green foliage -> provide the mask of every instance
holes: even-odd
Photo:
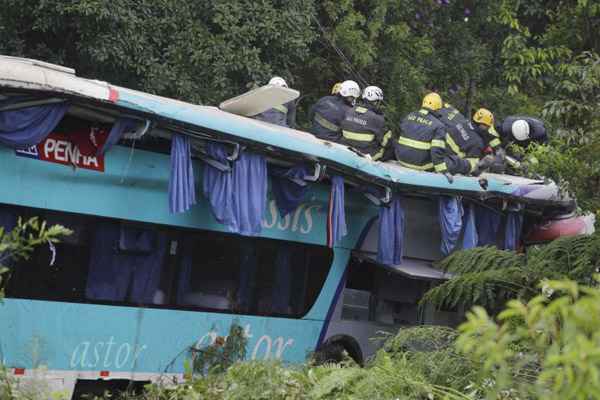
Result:
[[[307,0],[254,2],[249,0],[209,1],[200,3],[190,0],[87,0],[66,2],[57,0],[31,1],[27,0],[8,0],[9,14],[0,14],[0,29],[10,41],[0,44],[0,53],[38,58],[75,67],[80,75],[106,80],[129,87],[199,103],[215,103],[242,92],[251,81],[264,82],[274,73],[294,81],[290,69],[306,60],[310,44],[315,38],[315,33],[311,26],[310,17],[314,11],[313,2]]]
[[[5,400],[40,400],[44,399],[55,400],[68,400],[66,391],[54,392],[50,389],[48,382],[44,378],[46,371],[45,367],[33,371],[33,376],[26,380],[17,380],[9,371],[9,370],[0,363],[0,399]]]
[[[196,378],[176,387],[167,388],[155,385],[149,386],[144,398],[150,400],[210,399],[277,400],[313,399],[317,400],[352,399],[397,399],[417,400],[430,399],[465,400],[470,398],[456,389],[471,382],[477,373],[468,369],[472,362],[454,352],[453,344],[457,336],[457,332],[447,328],[421,327],[401,331],[389,341],[385,348],[362,369],[350,360],[338,364],[285,366],[279,362],[267,361],[256,361],[236,363],[225,371]]]
[[[421,326],[402,329],[393,337],[386,342],[383,348],[394,359],[405,359],[408,363],[412,372],[421,376],[430,384],[455,390],[461,391],[477,380],[476,371],[473,364],[456,351],[454,343],[458,336],[458,331],[447,327],[429,326]]]
[[[569,63],[565,63],[560,66],[556,75],[556,97],[544,105],[543,116],[554,125],[554,139],[550,146],[533,146],[528,153],[539,161],[531,166],[533,171],[553,179],[558,182],[574,196],[583,210],[599,214],[600,210],[600,161],[597,156],[600,148],[600,56],[592,52],[584,52]]]
[[[243,329],[235,320],[230,327],[229,333],[227,337],[217,337],[213,344],[201,349],[193,348],[190,350],[193,362],[192,365],[193,372],[205,375],[212,373],[220,373],[226,370],[236,362],[244,360],[246,356],[247,338]]]
[[[26,221],[19,218],[16,227],[9,232],[6,232],[3,227],[0,227],[0,301],[3,296],[3,289],[10,271],[6,264],[13,261],[27,260],[33,251],[35,247],[48,243],[57,243],[60,237],[66,235],[70,235],[72,231],[60,225],[54,225],[48,228],[45,222],[41,222],[36,216]]]
[[[527,254],[523,255],[490,247],[477,248],[455,252],[439,263],[440,268],[458,274],[449,280],[429,290],[421,300],[421,304],[431,303],[437,307],[451,308],[459,305],[466,308],[476,305],[482,306],[489,310],[498,310],[510,299],[518,298],[527,300],[538,294],[538,284],[547,279],[571,279],[587,285],[600,265],[600,233],[591,235],[559,238],[546,245],[529,248]]]
[[[512,393],[512,398],[560,400],[596,398],[600,390],[600,354],[598,350],[600,343],[600,289],[596,286],[582,286],[573,281],[549,281],[544,284],[547,295],[538,295],[526,303],[515,300],[509,302],[505,310],[500,313],[496,322],[479,306],[467,315],[467,321],[459,329],[461,334],[457,341],[457,347],[479,365],[481,377],[491,383],[483,389],[488,399],[496,399],[502,393]]]

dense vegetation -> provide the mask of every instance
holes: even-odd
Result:
[[[351,78],[362,84],[376,84],[384,88],[389,121],[396,126],[403,115],[415,108],[426,91],[434,89],[468,114],[475,107],[486,106],[499,118],[516,113],[542,115],[550,125],[553,139],[552,146],[535,149],[539,172],[568,184],[585,210],[596,212],[600,207],[600,163],[596,155],[600,147],[600,62],[600,42],[597,37],[600,20],[600,0],[475,1],[471,0],[269,0],[258,2],[251,0],[116,0],[2,0],[0,19],[0,54],[31,57],[75,67],[80,75],[198,103],[213,104],[244,91],[254,83],[264,83],[274,74],[283,76],[304,95],[300,102],[300,121],[306,124],[305,114],[311,103],[327,92],[335,81]]]
[[[433,303],[436,307],[451,308],[460,305],[467,309],[476,305],[482,306],[491,311],[500,310],[508,300],[518,298],[527,301],[538,294],[540,285],[544,285],[546,280],[569,279],[586,285],[593,284],[593,276],[600,266],[600,232],[589,236],[567,237],[560,238],[546,245],[529,247],[527,254],[518,254],[512,251],[499,250],[492,247],[481,247],[453,253],[438,263],[438,267],[454,273],[454,277],[429,291],[422,299],[422,303]]]

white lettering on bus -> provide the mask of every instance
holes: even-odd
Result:
[[[291,213],[282,218],[277,207],[275,200],[271,200],[268,205],[266,215],[262,222],[262,227],[267,229],[274,228],[283,231],[299,232],[303,234],[309,234],[313,228],[313,213],[318,213],[321,207],[320,205],[313,205],[309,206],[305,203],[301,204]]]
[[[307,208],[304,213],[305,217],[306,224],[304,227],[300,227],[300,232],[304,234],[308,233],[312,230],[313,226],[312,211],[316,212],[317,213],[320,209],[321,205],[314,205]]]
[[[74,144],[68,141],[49,138],[44,142],[44,155],[46,159],[53,159],[59,161],[87,167],[94,166],[98,169],[99,165],[98,157],[94,156],[82,155],[78,147]]]
[[[287,349],[293,347],[295,340],[292,338],[285,338],[280,336],[273,340],[270,335],[262,335],[255,344],[251,353],[251,359],[269,359],[274,358],[281,359]],[[197,339],[195,346],[196,349],[200,349],[214,343],[219,335],[220,336],[218,331],[212,329]],[[254,336],[251,332],[251,324],[246,324],[244,328],[244,335],[247,339],[251,339]]]
[[[266,345],[263,358],[265,360],[269,359],[271,354],[272,340],[269,335],[263,335],[257,342],[252,353],[252,359],[256,359],[262,343],[264,342]]]
[[[284,339],[283,337],[279,337],[273,341],[273,345],[276,345],[275,358],[280,359],[282,358],[283,354],[283,353],[288,346],[292,347],[294,343],[294,339],[290,338],[285,341],[284,343]]]
[[[131,351],[130,346],[128,343],[124,343],[120,345],[115,357],[115,364],[118,369],[122,368],[129,358],[130,354]],[[123,353],[123,357],[121,357],[124,349],[126,350],[126,353]]]
[[[56,146],[56,141],[51,139],[47,139],[44,145],[44,153],[46,158],[48,158],[50,152],[53,152]]]
[[[107,342],[101,341],[93,343],[89,341],[83,341],[78,344],[73,351],[71,356],[70,365],[73,368],[79,367],[84,368],[91,368],[95,367],[108,369],[112,367],[119,369],[127,365],[133,366],[140,356],[143,351],[147,349],[147,345],[132,345],[126,342],[120,343],[114,342],[114,336],[110,336]],[[114,345],[118,345],[114,353],[112,350]]]

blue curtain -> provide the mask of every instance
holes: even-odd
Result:
[[[67,102],[55,103],[24,108],[20,109],[3,111],[0,112],[0,143],[13,148],[21,149],[25,149],[38,144],[50,134],[65,114],[69,106]],[[7,101],[17,103],[19,99],[13,100]]]
[[[478,246],[497,246],[497,235],[501,220],[501,214],[486,207],[478,206],[475,211],[476,222],[478,237]]]
[[[212,212],[217,221],[227,226],[230,232],[251,236],[257,235],[262,231],[261,222],[266,208],[267,192],[267,171],[266,160],[260,155],[242,151],[239,158],[233,165],[233,170],[225,172],[206,164],[204,168],[203,179],[203,193],[210,203]],[[209,143],[206,148],[209,157],[226,164],[227,158],[226,148],[221,144]]]
[[[223,172],[205,163],[203,170],[203,194],[208,200],[211,206],[211,210],[216,220],[220,223],[229,226],[232,222],[233,218],[232,205],[233,179],[233,174],[230,172]],[[208,142],[206,145],[206,152],[209,157],[222,163],[227,163],[227,150],[225,146],[217,143]]]
[[[243,235],[252,236],[259,235],[262,229],[261,223],[266,209],[268,180],[267,173],[267,164],[265,158],[261,155],[255,154],[248,152],[243,152],[235,163],[233,170],[234,186],[232,196],[232,204],[234,219],[234,223],[229,228],[231,232],[239,233]]]
[[[96,300],[140,302],[146,304],[152,303],[156,291],[159,285],[161,272],[167,245],[166,236],[162,233],[131,228],[112,222],[101,222],[96,227],[90,255],[90,265],[86,288],[86,298]]]
[[[477,247],[478,241],[478,234],[476,224],[475,206],[473,204],[469,204],[464,207],[463,226],[463,238],[462,249],[468,249]]]
[[[331,179],[331,189],[329,203],[327,226],[327,246],[332,247],[347,234],[347,230],[345,214],[344,185],[344,181],[342,177],[338,176],[333,176]]]
[[[378,245],[377,262],[384,265],[398,265],[402,263],[403,249],[403,242],[405,230],[405,224],[404,213],[399,196],[394,196],[390,204],[381,206],[379,210],[379,234]]]
[[[523,221],[523,213],[516,211],[510,211],[507,213],[505,230],[504,249],[507,250],[516,250],[518,247],[520,239]]]
[[[463,209],[461,200],[457,197],[445,196],[441,196],[438,200],[438,207],[441,232],[441,252],[445,257],[452,252],[456,246],[458,242],[462,228]]]
[[[281,216],[284,217],[296,209],[304,199],[309,187],[308,183],[304,179],[310,172],[307,166],[301,165],[285,170],[274,167],[271,168],[272,178],[272,192]]]
[[[124,133],[135,129],[139,125],[140,121],[133,119],[125,117],[121,117],[116,120],[111,129],[108,136],[106,141],[102,147],[97,151],[97,155],[102,155],[106,153],[111,147],[119,141]]]
[[[192,205],[196,204],[196,200],[194,176],[191,154],[191,148],[189,140],[186,136],[176,134],[172,136],[170,162],[171,160],[171,167],[169,183],[169,209],[171,213],[177,213],[184,212],[190,209]]]

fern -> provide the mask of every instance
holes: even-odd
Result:
[[[499,250],[493,247],[487,246],[485,247],[479,247],[467,250],[459,251],[453,253],[444,259],[437,263],[438,267],[446,271],[461,274],[504,269],[509,267],[522,266],[526,263],[524,256],[510,251]]]
[[[506,299],[517,297],[529,288],[519,283],[527,280],[526,272],[523,268],[513,267],[502,270],[493,270],[461,274],[429,290],[422,298],[421,305],[430,303],[439,308],[453,308],[459,305],[466,307],[474,305],[480,305],[491,309],[503,304]]]
[[[539,293],[539,283],[544,280],[571,279],[579,283],[590,284],[594,273],[598,272],[600,265],[600,232],[592,235],[560,238],[546,245],[530,247],[526,255],[489,247],[482,247],[456,252],[436,264],[439,268],[456,274],[453,278],[429,290],[421,300],[421,305],[429,303],[439,308],[453,308],[459,305],[468,308],[478,304],[490,310],[498,309],[509,299],[516,298],[527,300]]]

